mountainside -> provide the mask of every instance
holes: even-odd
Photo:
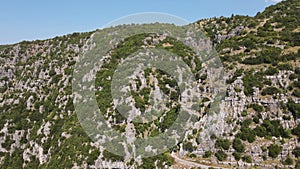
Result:
[[[75,64],[83,53],[93,48],[92,36],[99,30],[93,32],[73,34],[46,40],[41,40],[29,42],[25,41],[17,44],[0,46],[0,168],[157,168],[189,168],[193,167],[256,168],[300,168],[300,14],[300,0],[288,0],[269,7],[254,17],[236,15],[229,18],[224,17],[199,20],[194,24],[208,36],[219,55],[225,69],[226,93],[224,100],[220,103],[220,113],[223,118],[215,125],[220,128],[210,135],[213,145],[204,145],[199,137],[204,129],[202,123],[208,118],[206,113],[211,104],[211,96],[206,94],[209,73],[204,65],[187,46],[169,37],[153,34],[144,34],[131,37],[127,39],[110,51],[109,56],[97,73],[95,86],[98,105],[108,120],[117,131],[124,132],[126,128],[126,121],[117,110],[112,109],[112,101],[109,90],[113,72],[116,65],[122,61],[122,57],[127,56],[141,48],[147,47],[167,50],[177,54],[192,67],[192,71],[199,82],[199,90],[204,93],[199,101],[199,120],[188,133],[183,141],[179,143],[171,150],[158,156],[134,160],[115,155],[102,149],[100,142],[94,143],[81,127],[74,109],[72,87],[72,78]],[[152,136],[164,131],[173,123],[178,112],[179,85],[165,72],[153,69],[142,70],[141,76],[137,75],[131,93],[135,107],[141,112],[147,111],[152,103],[150,96],[168,95],[167,106],[158,110],[166,112],[163,116],[159,116],[150,124],[133,124],[138,137]]]

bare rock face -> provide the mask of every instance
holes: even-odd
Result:
[[[224,40],[227,39],[237,36],[241,34],[245,28],[244,26],[237,26],[237,27],[233,29],[227,34],[226,35],[218,34],[215,36],[215,40],[218,44],[219,43]]]

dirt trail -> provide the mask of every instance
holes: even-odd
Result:
[[[229,169],[227,168],[219,167],[208,165],[202,164],[195,162],[185,160],[178,157],[176,153],[172,152],[174,153],[171,153],[171,157],[173,157],[176,162],[184,165],[190,167],[199,167],[205,169],[210,169],[208,168],[212,167],[216,169]]]

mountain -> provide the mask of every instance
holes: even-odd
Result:
[[[207,168],[211,167],[262,168],[300,168],[300,45],[300,2],[296,0],[286,0],[267,8],[262,12],[253,17],[234,15],[228,18],[224,17],[199,20],[194,24],[208,36],[219,55],[224,66],[226,85],[226,93],[220,105],[220,114],[224,117],[214,125],[222,127],[209,135],[209,139],[212,140],[212,145],[203,146],[203,140],[198,138],[205,129],[201,124],[203,120],[208,118],[207,111],[211,105],[210,95],[199,100],[199,120],[184,140],[167,152],[153,157],[138,159],[127,159],[102,149],[100,144],[93,141],[81,126],[73,104],[72,81],[73,73],[76,63],[83,53],[93,48],[92,38],[99,30],[86,33],[76,33],[47,40],[27,41],[12,45],[0,46],[0,168],[157,168]],[[190,64],[199,82],[201,91],[205,94],[209,75],[203,63],[197,59],[187,46],[171,38],[153,34],[143,34],[128,38],[109,52],[109,59],[97,73],[95,87],[105,89],[96,91],[97,103],[115,129],[122,132],[126,129],[126,123],[117,110],[111,109],[112,100],[109,92],[112,74],[117,64],[121,62],[122,58],[143,47],[152,47],[171,51],[182,57],[186,62]],[[149,97],[159,87],[159,94],[168,96],[169,107],[165,109],[165,115],[159,117],[150,124],[134,124],[138,137],[152,136],[166,130],[175,120],[178,109],[176,101],[179,96],[178,90],[179,86],[167,73],[153,69],[147,69],[142,72],[143,78],[134,82],[135,90],[131,93],[135,106],[142,112],[148,109],[151,101]]]

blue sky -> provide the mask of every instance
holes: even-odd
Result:
[[[0,44],[10,44],[25,40],[45,39],[74,32],[82,32],[91,31],[102,27],[111,21],[130,14],[145,12],[162,12],[178,16],[192,22],[196,21],[203,18],[209,18],[215,16],[231,16],[231,14],[239,14],[253,16],[258,12],[263,10],[266,7],[276,3],[281,0],[150,0],[75,0],[51,0],[47,1],[39,0],[4,0],[0,2],[0,19],[1,23],[0,32]]]

